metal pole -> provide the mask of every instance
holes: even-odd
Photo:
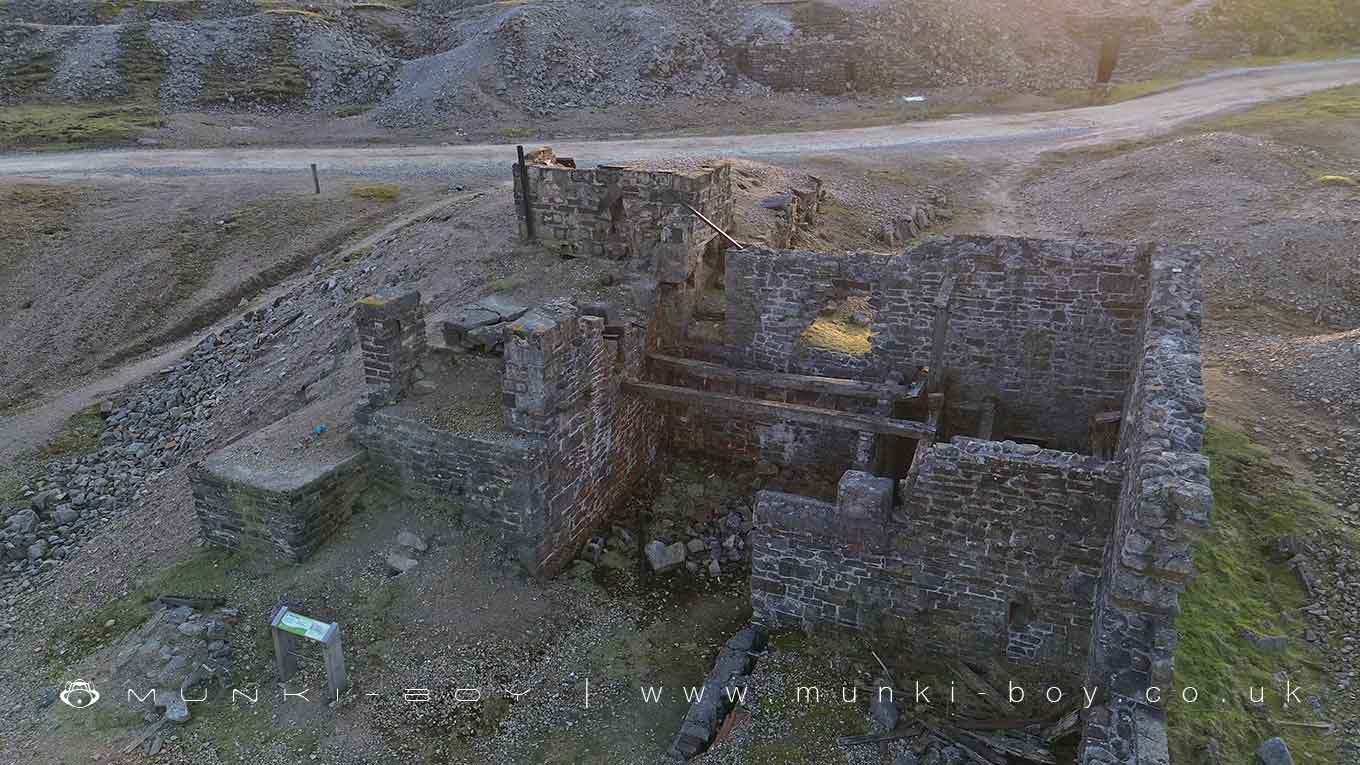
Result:
[[[534,241],[536,238],[532,214],[529,185],[529,178],[525,156],[524,148],[521,144],[517,147],[518,157],[518,168],[521,184],[523,213],[524,215],[526,236],[529,241]]]
[[[310,166],[313,179],[314,182],[315,194],[320,194],[319,177],[316,163],[312,163]]]

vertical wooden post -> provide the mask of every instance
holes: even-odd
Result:
[[[316,163],[312,163],[310,166],[314,184],[315,194],[320,194],[319,177]]]
[[[521,184],[523,215],[524,213],[526,237],[528,241],[536,241],[536,235],[532,215],[532,209],[530,197],[529,178],[523,145],[519,145],[517,149],[518,155],[518,168]]]

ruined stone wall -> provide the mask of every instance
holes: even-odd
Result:
[[[1194,575],[1192,552],[1195,540],[1210,521],[1212,502],[1207,461],[1203,455],[1205,395],[1201,377],[1200,326],[1203,309],[1199,252],[1162,247],[1153,254],[1146,318],[1139,344],[1141,359],[1124,409],[1118,457],[1125,465],[1125,477],[1119,500],[1118,513],[1098,597],[1097,628],[1094,632],[1087,684],[1102,688],[1102,701],[1086,716],[1081,747],[1082,763],[1149,765],[1168,762],[1164,705],[1147,702],[1148,687],[1172,688],[1179,597]]]
[[[221,451],[188,467],[188,473],[196,514],[204,540],[213,545],[294,562],[304,561],[348,519],[366,483],[366,454],[356,451],[317,471],[295,466],[281,473],[251,469],[234,464]],[[302,478],[289,473],[307,473]]]
[[[530,162],[527,166],[531,217],[538,242],[565,255],[596,256],[630,261],[631,268],[653,284],[656,321],[662,344],[677,345],[704,287],[703,255],[719,235],[688,208],[692,208],[726,231],[732,229],[733,197],[730,165],[725,163],[690,171],[661,171],[611,166],[582,169]],[[516,211],[524,234],[523,185],[518,172],[514,172]]]
[[[902,257],[904,267],[889,269],[874,351],[881,365],[929,364],[934,322],[931,306],[949,276],[955,280],[949,296],[944,365],[957,378],[950,398],[960,402],[978,402],[997,397],[999,432],[1050,437],[1052,446],[1073,451],[1088,450],[1089,414],[1120,408],[1132,374],[1136,339],[1146,293],[1146,259],[1133,244],[981,237],[962,237],[953,239],[931,238]]]
[[[372,477],[376,481],[405,495],[423,490],[463,508],[474,518],[494,530],[515,538],[522,537],[534,493],[536,460],[531,446],[525,439],[512,437],[475,437],[442,430],[415,419],[404,417],[390,410],[364,408],[357,413],[353,437],[368,450],[373,460]]]
[[[654,462],[660,444],[663,419],[651,401],[622,392],[623,380],[640,376],[648,342],[646,327],[626,322],[607,327],[602,317],[585,315],[566,301],[551,303],[528,313],[506,329],[504,385],[510,428],[534,443],[535,470],[539,475],[530,512],[525,518],[524,535],[532,544],[532,566],[546,573],[552,574],[570,561],[595,529],[628,498]]]
[[[950,397],[956,403],[976,403],[995,397],[999,403],[997,422],[1001,432],[1049,437],[1054,447],[1081,452],[1087,448],[1088,415],[1120,407],[1131,375],[1133,351],[1146,293],[1145,259],[1133,245],[998,237],[932,237],[902,255],[856,254],[847,255],[749,250],[728,253],[726,274],[727,316],[725,338],[733,363],[769,370],[879,380],[894,372],[906,375],[931,363],[936,301],[950,278],[944,368],[956,381]],[[859,356],[809,348],[802,335],[825,305],[848,294],[867,295],[873,330],[870,353]]]
[[[549,248],[574,256],[592,256],[619,259],[640,257],[650,259],[650,248],[662,243],[670,252],[679,244],[702,255],[703,247],[716,234],[683,206],[688,204],[721,226],[731,226],[732,200],[730,165],[724,164],[688,172],[652,171],[637,168],[608,166],[586,169],[528,163],[530,209],[537,239]],[[515,164],[513,172],[516,209],[524,235],[523,185]]]
[[[1055,681],[1076,682],[1086,661],[1103,552],[1112,524],[1120,477],[1117,466],[1090,458],[1023,445],[959,439],[933,447],[910,496],[894,520],[884,507],[881,494],[870,493],[857,503],[846,503],[847,485],[843,479],[838,505],[766,491],[759,495],[752,539],[752,600],[756,620],[769,625],[833,624],[890,635],[909,650],[981,660],[1002,655]]]

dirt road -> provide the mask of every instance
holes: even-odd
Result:
[[[756,157],[865,150],[984,154],[1006,154],[1139,139],[1165,133],[1190,121],[1271,101],[1360,81],[1360,58],[1223,71],[1190,81],[1161,93],[1117,104],[1052,112],[958,117],[871,128],[781,134],[555,143],[558,153],[590,162],[622,162],[715,155]],[[326,170],[390,177],[494,173],[514,160],[513,145],[444,146],[295,149],[136,150],[0,156],[0,175],[37,175],[49,177],[100,175],[188,175],[234,173],[296,173],[313,161]]]

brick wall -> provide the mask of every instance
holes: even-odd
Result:
[[[1117,466],[1090,458],[1028,446],[959,438],[932,448],[911,494],[894,520],[871,493],[871,508],[855,511],[843,482],[838,505],[768,491],[759,494],[752,540],[752,598],[756,621],[772,625],[805,625],[822,622],[889,635],[911,651],[978,659],[1004,655],[1054,681],[1076,682],[1087,659],[1097,579],[1113,519],[1120,477]],[[1023,622],[1011,618],[1023,606]]]
[[[366,383],[377,398],[390,402],[398,401],[411,385],[413,372],[426,349],[425,325],[420,293],[389,288],[380,291],[359,301],[356,308],[356,324],[361,346]]]
[[[1205,398],[1200,365],[1200,325],[1203,308],[1199,252],[1162,247],[1153,256],[1145,324],[1139,339],[1141,358],[1124,411],[1118,457],[1126,466],[1116,521],[1102,579],[1087,684],[1104,689],[1103,702],[1092,709],[1084,722],[1081,762],[1126,765],[1162,765],[1168,762],[1165,709],[1146,700],[1148,687],[1172,688],[1179,596],[1194,576],[1192,553],[1195,540],[1210,521],[1212,498],[1203,446]]]

